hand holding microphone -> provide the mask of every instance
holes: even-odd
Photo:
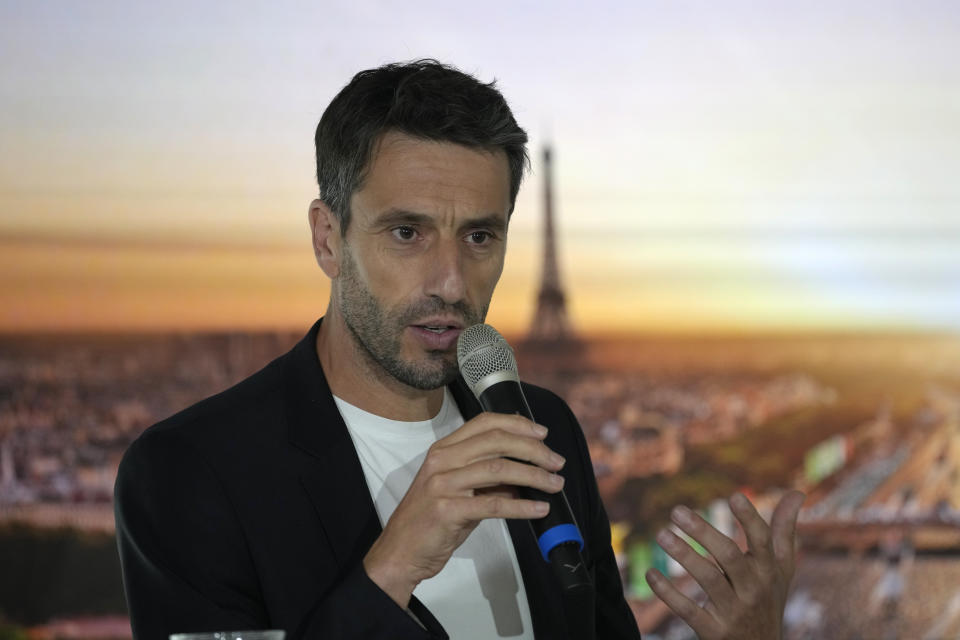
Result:
[[[417,584],[437,574],[480,522],[486,518],[528,519],[544,558],[550,562],[566,590],[593,589],[581,555],[582,540],[562,492],[563,478],[556,473],[564,466],[564,459],[544,444],[547,428],[534,424],[519,384],[512,352],[497,332],[487,325],[476,325],[461,333],[458,351],[462,372],[486,411],[467,422],[461,428],[431,446],[411,486],[363,560],[368,576],[402,607],[406,607]],[[478,376],[492,363],[506,362],[508,366]],[[476,339],[495,335],[501,342],[490,344]]]
[[[547,430],[522,416],[482,413],[431,447],[411,486],[362,562],[369,577],[400,606],[407,607],[413,591],[420,582],[437,574],[480,522],[488,518],[526,519],[543,517],[551,506],[539,498],[517,497],[515,491],[507,487],[522,487],[538,490],[545,497],[563,488],[563,478],[555,473],[563,467],[564,460],[543,443]]]
[[[519,379],[516,361],[512,350],[506,341],[494,328],[484,324],[468,327],[458,339],[458,360],[462,376],[486,412],[521,415],[533,421],[534,417],[525,399]],[[530,519],[530,526],[545,561],[550,563],[563,589],[568,592],[592,591],[592,583],[581,554],[584,542],[565,495],[562,491],[546,494],[534,487],[518,486],[518,492],[521,497],[531,500],[545,501],[550,504],[550,512],[543,517]]]

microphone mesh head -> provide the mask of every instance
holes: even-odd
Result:
[[[489,375],[496,373],[505,373],[515,379],[519,380],[517,365],[513,351],[504,338],[491,326],[484,324],[476,324],[466,329],[460,334],[457,347],[459,367],[468,386],[476,393],[477,384]]]

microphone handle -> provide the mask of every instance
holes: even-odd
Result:
[[[549,502],[551,510],[545,517],[528,521],[545,561],[549,562],[564,591],[588,591],[592,593],[593,585],[582,556],[583,539],[575,520],[564,492],[550,494],[533,488],[517,487],[518,494],[525,499]],[[534,419],[519,382],[512,380],[504,380],[488,387],[477,397],[484,411],[507,414],[520,414],[533,421]]]

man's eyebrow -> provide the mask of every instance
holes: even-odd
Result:
[[[393,208],[385,211],[376,216],[373,221],[373,226],[386,226],[398,224],[425,224],[431,222],[431,217],[425,214],[402,209]]]
[[[433,216],[404,209],[394,208],[385,211],[377,215],[372,222],[372,226],[379,227],[408,224],[413,225],[429,225],[435,222]],[[461,231],[468,228],[493,228],[502,229],[506,228],[506,219],[502,214],[490,213],[464,220],[460,227]]]
[[[476,218],[472,218],[464,222],[461,228],[487,228],[506,229],[506,218],[501,214],[491,213]]]

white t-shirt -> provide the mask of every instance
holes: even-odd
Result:
[[[454,639],[519,638],[533,640],[534,636],[526,594],[508,529],[503,519],[489,519],[481,522],[456,551],[439,574],[420,583],[413,593],[429,609]],[[465,422],[449,390],[445,390],[443,404],[437,416],[430,420],[415,422],[395,421],[372,414],[335,397],[359,457],[381,524],[386,523],[409,488],[432,444],[459,428]]]

